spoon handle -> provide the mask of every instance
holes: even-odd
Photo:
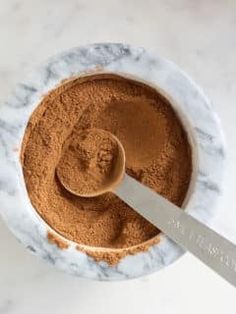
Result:
[[[161,196],[129,176],[125,174],[124,178],[120,185],[113,192],[150,222],[161,230],[182,247],[190,252],[215,271],[234,286],[236,286],[236,245],[226,239],[176,206]]]

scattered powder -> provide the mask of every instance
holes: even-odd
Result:
[[[62,156],[57,167],[57,174],[59,179],[66,189],[77,195],[82,195],[84,196],[99,192],[110,186],[110,185],[117,176],[116,166],[118,161],[119,153],[119,148],[116,141],[109,132],[98,129],[89,129],[68,138],[68,139],[63,146],[63,151]]]
[[[48,241],[48,242],[57,246],[58,248],[63,249],[67,249],[69,246],[66,242],[54,233],[49,231],[47,235]]]
[[[186,195],[191,177],[191,150],[186,135],[180,122],[169,103],[153,89],[143,84],[111,74],[101,74],[80,78],[66,82],[45,96],[31,117],[26,130],[21,151],[21,159],[27,190],[33,206],[41,216],[56,232],[68,239],[78,243],[77,247],[98,260],[104,260],[111,264],[115,263],[126,254],[131,254],[148,249],[153,244],[159,241],[158,230],[112,193],[108,193],[94,198],[85,198],[74,195],[66,190],[61,184],[56,175],[56,169],[63,155],[67,150],[67,144],[87,129],[96,128],[103,129],[116,135],[123,145],[126,153],[126,171],[130,175],[162,195],[180,207]],[[49,232],[49,239],[52,238]]]
[[[138,245],[120,249],[96,249],[93,247],[78,245],[76,246],[77,250],[87,253],[88,255],[93,257],[94,260],[98,262],[102,260],[107,262],[110,265],[115,265],[123,258],[128,255],[134,255],[142,250],[143,252],[148,250],[150,246],[156,244],[160,242],[160,236],[158,235],[153,238],[143,243]]]

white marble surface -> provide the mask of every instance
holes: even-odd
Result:
[[[136,45],[143,46],[175,61],[199,83],[211,97],[222,120],[229,147],[229,161],[226,178],[227,185],[219,206],[225,207],[215,223],[215,228],[236,242],[234,201],[235,179],[236,168],[233,161],[236,156],[235,127],[234,118],[235,114],[234,101],[236,94],[235,82],[236,70],[235,51],[236,5],[234,1],[209,1],[185,1],[70,1],[69,6],[63,1],[40,1],[2,1],[0,7],[0,37],[2,41],[0,56],[0,101],[4,99],[24,72],[53,53],[69,47],[89,42],[108,41],[125,41]],[[0,248],[2,252],[0,262],[0,313],[30,313],[34,311],[49,313],[56,307],[58,313],[96,312],[107,313],[133,312],[142,313],[147,311],[152,312],[160,310],[164,313],[198,313],[210,309],[219,314],[227,308],[233,313],[235,291],[214,274],[189,255],[186,256],[165,270],[144,279],[120,283],[98,283],[72,278],[48,267],[34,257],[29,255],[16,241],[1,222],[0,231]],[[200,301],[196,301],[196,292]],[[54,9],[56,2],[58,7]]]

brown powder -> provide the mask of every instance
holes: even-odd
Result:
[[[76,135],[89,128],[97,128],[106,130],[116,135],[123,145],[126,153],[126,169],[127,173],[165,197],[180,207],[186,195],[191,175],[191,150],[186,135],[180,122],[169,103],[153,89],[143,84],[114,75],[100,75],[81,78],[65,83],[48,94],[37,108],[31,117],[24,138],[21,153],[21,159],[26,185],[30,199],[34,207],[44,220],[58,233],[68,239],[77,242],[80,249],[85,251],[96,259],[103,259],[110,263],[116,263],[123,255],[132,254],[144,250],[154,243],[158,242],[158,230],[112,193],[107,193],[101,196],[93,198],[86,198],[78,197],[68,192],[60,183],[56,175],[56,168],[65,151],[66,143]],[[90,247],[99,247],[95,251]],[[111,248],[111,255],[107,249]]]
[[[66,249],[70,246],[65,242],[67,241],[65,241],[58,236],[56,234],[49,231],[47,235],[48,241],[48,242],[57,246],[58,248],[62,249]]]
[[[79,133],[74,133],[72,137],[68,137],[63,146],[63,151],[62,156],[57,167],[57,174],[59,179],[66,189],[77,195],[86,196],[100,191],[107,187],[112,183],[112,179],[116,177],[116,164],[118,161],[119,147],[115,140],[110,133],[99,129],[88,129]]]
[[[153,238],[143,243],[138,245],[120,249],[96,249],[95,251],[94,247],[90,247],[81,245],[77,245],[76,247],[78,251],[81,251],[86,253],[90,256],[96,261],[105,261],[110,265],[115,265],[123,258],[128,255],[134,255],[142,250],[143,252],[148,250],[150,246],[156,244],[160,242],[160,238],[159,235],[158,235]]]

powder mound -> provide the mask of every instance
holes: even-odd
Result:
[[[77,195],[89,195],[104,190],[112,184],[116,176],[116,170],[117,160],[119,153],[119,148],[117,143],[110,133],[100,129],[90,129],[77,133],[73,134],[73,136],[68,138],[64,145],[62,156],[57,167],[57,174],[61,182],[67,190]]]
[[[86,169],[93,169],[98,159],[103,162],[101,168],[95,167],[95,177],[103,178],[103,171],[110,171],[112,164],[106,146],[99,157],[90,145],[90,140],[85,138],[78,141],[79,137],[85,130],[95,128],[107,131],[115,135],[121,142],[125,150],[126,162],[126,172],[133,177],[180,207],[185,199],[190,180],[192,168],[191,151],[186,134],[178,117],[169,102],[154,89],[142,83],[111,74],[100,74],[75,79],[64,83],[45,96],[30,118],[24,137],[21,152],[21,160],[27,191],[33,207],[52,229],[65,238],[75,242],[94,258],[112,262],[108,249],[112,249],[113,262],[116,254],[116,261],[123,256],[145,250],[151,245],[157,242],[159,230],[152,225],[111,192],[100,196],[92,198],[79,197],[67,191],[61,183],[57,175],[57,165],[63,161],[68,177],[69,171],[66,162],[69,154],[75,164],[82,172]],[[76,160],[74,153],[78,151],[80,158]],[[99,252],[93,251],[91,247],[98,247]],[[75,174],[72,173],[69,179],[74,180]]]

